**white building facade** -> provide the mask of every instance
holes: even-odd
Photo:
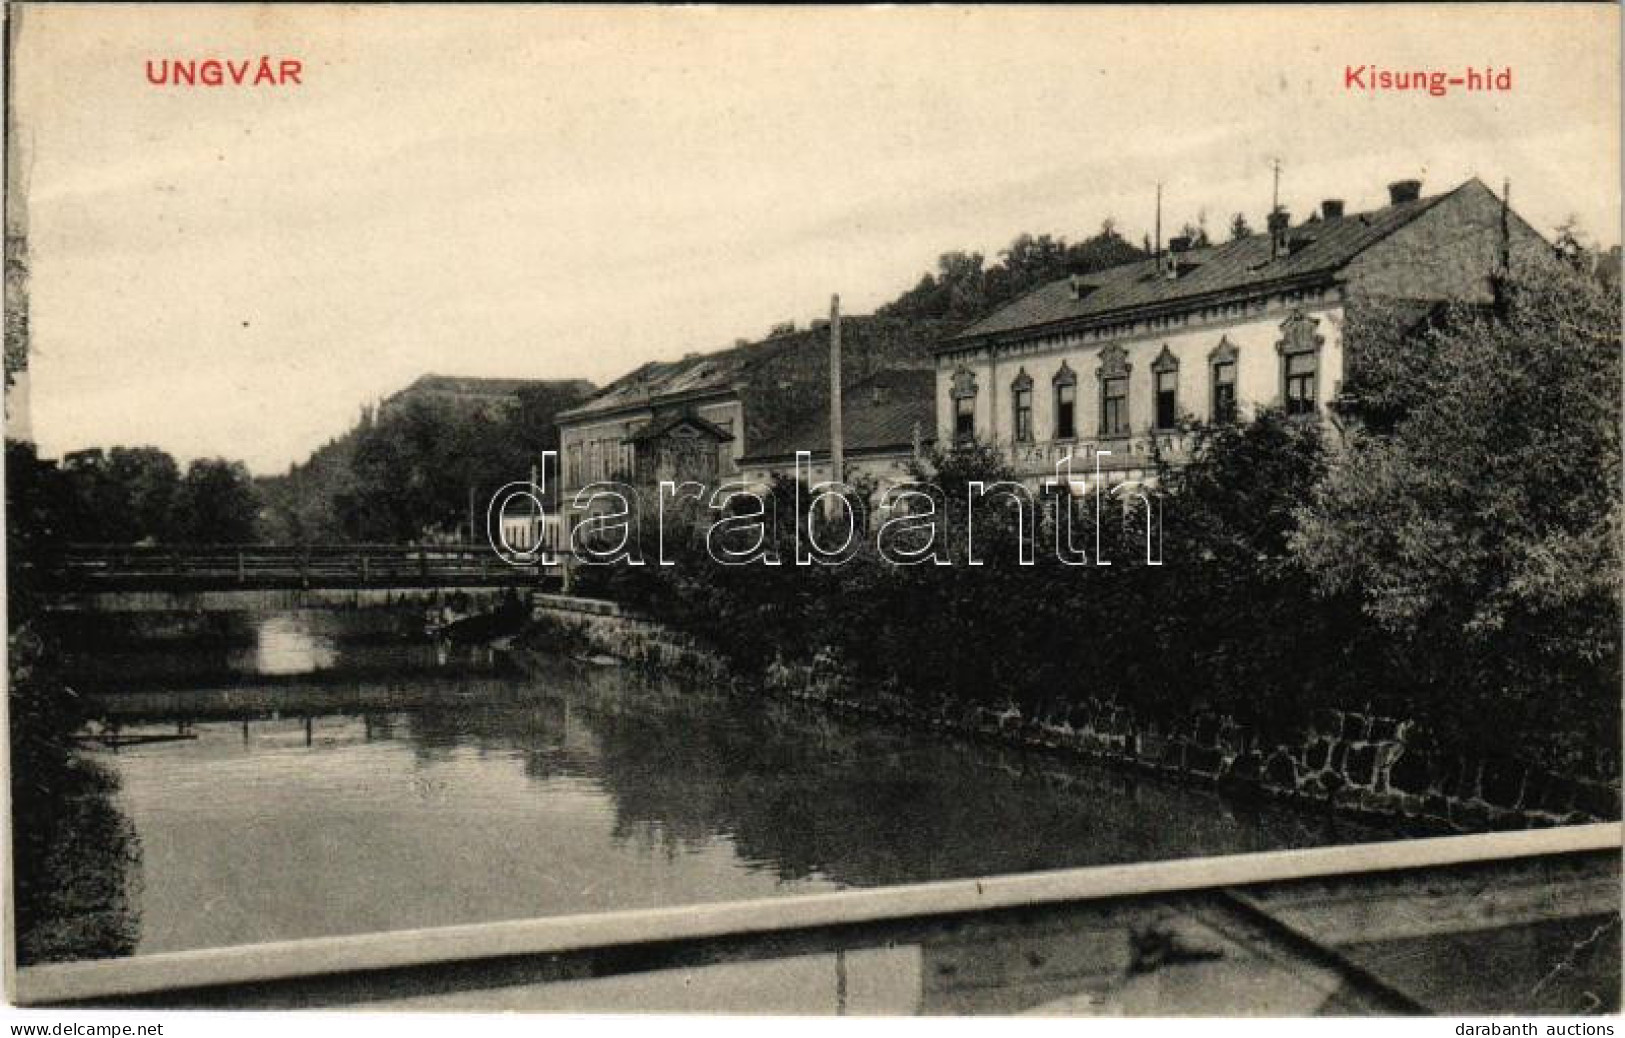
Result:
[[[1187,453],[1187,423],[1248,419],[1264,406],[1303,416],[1324,415],[1341,392],[1346,370],[1344,335],[1350,305],[1366,297],[1413,303],[1490,300],[1493,278],[1517,263],[1551,256],[1548,244],[1476,179],[1447,193],[1424,199],[1415,180],[1392,184],[1387,207],[1345,216],[1341,202],[1327,201],[1310,221],[1293,227],[1281,211],[1270,217],[1269,232],[1206,248],[1175,238],[1166,253],[1143,261],[1043,286],[938,346],[936,390],[937,440],[945,444],[974,440],[998,446],[1025,481],[1037,486],[1069,454],[1079,474],[1099,468],[1109,482],[1151,476],[1159,454],[1176,463]]]
[[[1187,445],[1181,422],[1247,419],[1260,405],[1281,406],[1291,392],[1290,410],[1312,411],[1341,390],[1343,307],[1340,289],[1292,290],[1176,315],[1126,320],[1101,329],[1041,335],[1011,345],[954,351],[939,367],[936,433],[943,443],[972,438],[999,446],[1023,476],[1053,475],[1060,460],[1070,455],[1080,470],[1100,454],[1101,469],[1117,478],[1140,479],[1151,471],[1157,450],[1176,458]]]

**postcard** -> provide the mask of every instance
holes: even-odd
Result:
[[[165,1035],[318,1007],[317,1030],[396,1029],[425,1011],[482,1015],[436,1026],[555,1027],[578,1014],[675,1014],[707,1032],[742,1017],[1060,1016],[1096,1020],[1425,1016],[1462,1034],[1610,1034],[1621,1005],[1621,219],[1619,7],[1593,4],[813,7],[20,3],[6,6],[5,348],[8,869],[6,986],[12,1033]]]

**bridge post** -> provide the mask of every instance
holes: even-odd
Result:
[[[308,545],[302,545],[299,552],[298,559],[298,574],[301,587],[309,588],[309,575],[308,571],[309,561],[309,550]]]
[[[244,553],[240,547],[236,552],[237,583],[241,584],[246,582],[246,577]]]
[[[362,550],[360,554],[360,567],[361,583],[364,585],[370,583],[369,560],[365,550]]]

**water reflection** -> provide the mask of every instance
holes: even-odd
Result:
[[[464,652],[451,659],[439,658],[424,636],[423,616],[417,608],[340,610],[325,609],[187,614],[70,615],[59,618],[66,667],[81,690],[123,694],[133,691],[265,686],[311,676],[334,680],[373,675],[405,675],[451,663],[492,668],[496,662],[488,653],[476,661],[474,653]]]
[[[228,655],[228,667],[233,670],[243,670],[262,675],[303,674],[331,667],[338,659],[338,649],[333,634],[319,629],[313,618],[331,615],[308,611],[281,613],[255,618],[253,629],[256,641],[251,650]]]
[[[105,693],[100,699],[131,733],[194,719],[194,741],[129,746],[107,756],[124,780],[119,800],[146,846],[139,953],[300,937],[668,905],[994,873],[1371,839],[1384,833],[1274,807],[1231,803],[1208,793],[1030,754],[848,723],[800,706],[638,678],[627,671],[534,657],[523,667],[435,666],[420,644],[353,645],[339,625],[323,649],[292,626],[259,628],[297,649],[309,669],[244,675],[225,687]],[[229,659],[244,669],[293,658],[256,649]]]

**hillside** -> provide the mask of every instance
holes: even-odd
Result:
[[[595,387],[585,380],[528,380],[426,375],[382,401],[376,408],[364,408],[356,425],[316,450],[306,462],[291,466],[288,474],[256,480],[263,501],[262,534],[276,544],[414,539],[428,527],[448,531],[466,522],[468,488],[484,493],[512,480],[527,478],[533,463],[557,445],[556,413],[583,401]]]
[[[820,387],[827,378],[827,328],[821,321],[806,329],[779,326],[764,337],[709,354],[643,365],[595,394],[589,382],[425,375],[361,414],[358,423],[282,475],[256,480],[263,500],[262,534],[272,542],[401,541],[466,531],[471,491],[477,503],[505,482],[525,478],[543,451],[557,448],[556,415],[593,400],[589,407],[629,394],[647,393],[670,378],[715,377],[740,385],[746,400],[746,442],[765,442],[824,405]],[[887,371],[930,368],[933,345],[1041,284],[1145,257],[1117,233],[1108,222],[1098,234],[1072,245],[1059,236],[1021,234],[990,264],[979,252],[949,252],[913,287],[868,315],[843,319],[844,382],[851,384]]]

